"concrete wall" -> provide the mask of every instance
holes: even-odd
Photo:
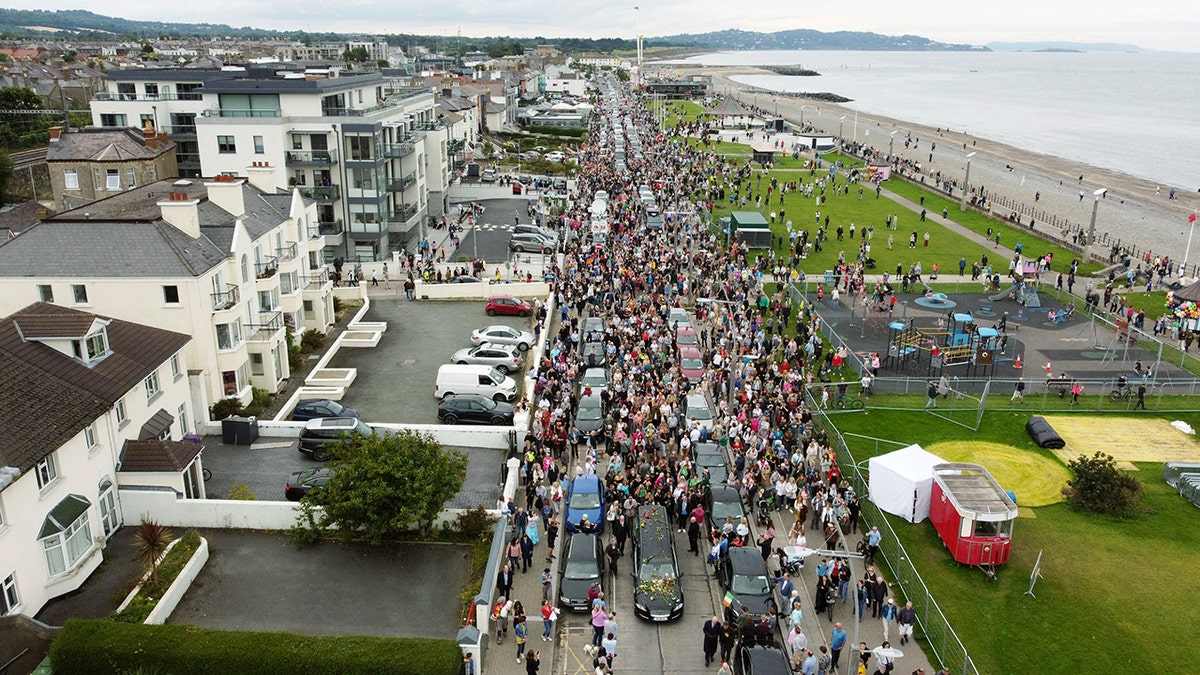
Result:
[[[551,293],[551,284],[540,281],[528,282],[491,282],[486,280],[482,283],[454,284],[427,283],[417,280],[415,293],[418,298],[436,300],[482,300],[497,295],[510,295],[527,300],[544,299]]]
[[[164,624],[170,616],[206,563],[209,557],[209,549],[207,540],[202,537],[199,546],[189,561],[180,572],[143,623],[157,625]]]

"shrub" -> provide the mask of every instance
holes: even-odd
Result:
[[[1137,514],[1143,487],[1139,479],[1132,475],[1121,471],[1117,468],[1113,456],[1098,451],[1092,458],[1082,455],[1067,463],[1074,476],[1063,492],[1074,507],[1103,514],[1128,517]]]
[[[242,415],[253,416],[258,416],[269,406],[271,398],[271,393],[267,390],[259,388],[252,388],[252,402],[242,410]]]
[[[210,411],[210,418],[213,420],[222,420],[231,416],[238,416],[243,412],[243,407],[239,400],[231,397],[218,401],[211,406]]]
[[[465,540],[476,541],[485,538],[491,531],[496,519],[484,509],[483,505],[479,505],[473,509],[462,512],[456,519],[454,523],[454,528]]]
[[[242,484],[235,484],[230,487],[227,499],[234,500],[252,501],[256,499],[256,496],[249,486]]]
[[[394,673],[406,675],[459,675],[462,665],[461,651],[452,639],[384,638],[360,636],[312,636],[280,633],[217,631],[182,625],[133,625],[111,621],[73,619],[68,621],[51,647],[51,663],[56,675],[118,675],[138,669],[151,672],[225,675],[232,672],[241,675],[275,675],[282,672],[339,673]]]
[[[156,574],[145,580],[135,597],[125,609],[112,615],[112,619],[119,622],[138,624],[144,622],[158,602],[200,545],[200,534],[195,530],[189,530],[170,550],[157,567]]]
[[[318,331],[310,330],[304,333],[301,339],[300,344],[301,351],[309,353],[317,351],[323,347],[325,339],[324,335]]]

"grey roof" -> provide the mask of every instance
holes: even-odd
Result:
[[[20,234],[40,221],[39,215],[40,211],[46,211],[45,216],[48,217],[54,213],[36,201],[29,201],[7,208],[0,209],[0,236],[5,231],[14,234]]]
[[[160,142],[156,138],[156,147],[147,146],[143,131],[127,128],[114,129],[93,127],[61,134],[59,138],[50,142],[47,151],[47,161],[112,161],[119,162],[143,159],[153,159],[167,153],[174,152],[175,144],[164,139]]]
[[[104,76],[113,81],[177,81],[192,82],[199,81],[207,83],[216,80],[224,80],[233,79],[239,73],[231,71],[166,68],[154,69],[110,69]]]
[[[386,82],[378,72],[357,75],[318,79],[292,78],[241,78],[206,82],[205,92],[210,93],[305,93],[347,89],[363,86],[381,85]]]

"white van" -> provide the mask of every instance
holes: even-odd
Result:
[[[498,401],[513,401],[516,396],[516,383],[513,378],[506,376],[492,366],[480,365],[464,365],[449,364],[439,367],[435,390],[435,398],[440,399],[452,394],[476,394],[483,395]]]

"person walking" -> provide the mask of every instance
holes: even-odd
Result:
[[[714,616],[703,624],[703,646],[705,667],[709,667],[715,658],[721,636],[722,626],[717,616]]]
[[[528,632],[528,627],[524,617],[519,616],[514,618],[514,633],[517,651],[517,655],[516,659],[517,663],[521,663],[525,648]]]
[[[1146,410],[1145,401],[1145,396],[1147,389],[1145,382],[1139,384],[1137,391],[1137,401],[1133,409],[1134,410],[1143,409],[1141,410]]]
[[[602,603],[597,602],[593,604],[591,614],[591,621],[593,629],[593,633],[592,646],[600,647],[604,634],[604,628],[607,616]]]
[[[504,638],[508,633],[508,624],[512,609],[512,602],[505,599],[505,597],[500,597],[493,610],[492,618],[495,623],[496,629],[496,645],[502,644]]]
[[[497,576],[496,586],[498,592],[503,599],[510,596],[513,583],[513,574],[509,564],[504,564]]]
[[[693,552],[694,556],[699,556],[699,550],[700,526],[695,517],[689,517],[687,533],[689,544],[689,552]]]
[[[1070,404],[1073,406],[1077,404],[1080,395],[1083,389],[1083,385],[1077,380],[1072,383],[1070,391],[1071,391],[1072,397]]]
[[[552,591],[553,579],[553,575],[550,568],[546,566],[541,576],[541,581],[543,589],[543,603],[550,603],[553,599]]]
[[[1022,376],[1020,376],[1014,386],[1014,391],[1010,400],[1010,405],[1014,402],[1019,401],[1023,406],[1025,403],[1024,396],[1025,384]]]
[[[913,633],[913,629],[916,619],[916,614],[911,602],[907,602],[905,606],[898,611],[897,616],[897,622],[899,627],[900,643],[902,645],[906,644],[911,638]]]
[[[385,290],[390,290],[390,283],[387,263],[384,262],[381,275]]]
[[[930,381],[927,393],[927,401],[924,407],[925,411],[931,408],[937,408],[938,387],[937,383]]]
[[[829,646],[831,654],[831,658],[830,671],[836,671],[838,667],[841,654],[847,640],[847,635],[841,623],[836,622],[831,632],[831,638]],[[861,607],[859,611],[859,616],[861,616]]]
[[[722,624],[721,631],[719,638],[720,654],[720,659],[724,665],[730,661],[731,655],[737,639],[737,632],[732,623],[727,620]]]
[[[881,608],[879,615],[882,623],[884,642],[888,641],[891,623],[896,620],[898,612],[893,598],[888,598],[887,603]]]
[[[546,533],[547,552],[546,559],[547,563],[551,561],[556,557],[553,555],[555,543],[559,530],[559,525],[556,517],[552,516],[547,520]]]
[[[611,538],[609,544],[605,550],[605,555],[608,561],[608,567],[611,577],[616,578],[618,569],[617,564],[622,554],[616,542],[615,538]]]

